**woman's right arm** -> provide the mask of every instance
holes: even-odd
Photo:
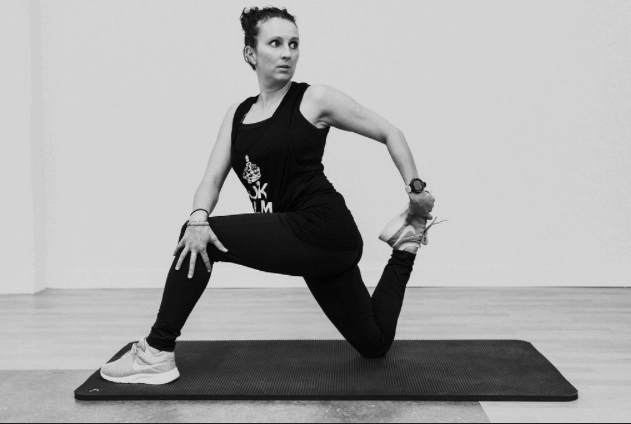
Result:
[[[229,107],[224,118],[220,128],[216,143],[213,148],[202,180],[195,193],[192,210],[200,208],[207,210],[210,214],[214,209],[218,200],[221,189],[230,170],[231,166],[231,140],[232,124],[235,112],[239,104],[235,103]],[[197,211],[189,218],[192,220],[206,220],[207,216],[204,211]]]
[[[189,221],[205,221],[214,209],[219,198],[219,194],[231,167],[231,133],[234,114],[239,103],[230,106],[225,116],[219,131],[219,135],[211,153],[204,176],[195,193],[192,211],[199,208],[207,210],[209,214],[202,210],[195,212],[190,216]],[[206,265],[208,273],[213,269],[206,250],[209,241],[222,251],[227,252],[227,250],[209,226],[189,226],[175,248],[174,256],[182,249],[181,253],[175,269],[179,270],[186,256],[191,253],[188,278],[192,279],[198,253]]]

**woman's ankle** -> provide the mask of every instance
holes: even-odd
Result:
[[[146,344],[149,349],[150,352],[155,354],[159,354],[161,352],[174,352],[169,350],[165,349],[162,349],[155,347],[151,344],[150,343],[148,339],[145,339]]]

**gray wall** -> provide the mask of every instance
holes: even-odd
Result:
[[[422,249],[410,285],[448,286],[502,285],[623,286],[631,279],[630,173],[631,153],[631,55],[631,2],[556,1],[391,2],[367,1],[287,1],[281,4],[298,17],[302,53],[294,80],[332,85],[403,129],[421,174],[437,198],[434,216],[450,220],[431,230],[429,247]],[[241,56],[243,37],[238,18],[244,6],[268,3],[203,2],[58,0],[44,3],[5,0],[0,5],[0,37],[6,74],[0,83],[10,96],[2,96],[3,143],[12,154],[2,156],[5,241],[2,248],[0,292],[36,291],[46,286],[54,288],[106,288],[163,287],[181,224],[185,221],[227,106],[259,93],[256,77]],[[325,172],[347,201],[367,244],[360,266],[367,285],[375,285],[391,251],[377,237],[382,227],[407,201],[401,177],[383,145],[353,133],[331,129],[324,160]],[[216,265],[210,287],[267,286],[303,286],[300,278],[263,273],[229,264]],[[251,206],[236,176],[230,173],[214,215],[251,212]]]
[[[39,1],[6,0],[0,3],[0,99],[0,141],[2,145],[0,157],[0,195],[3,203],[0,209],[0,266],[3,271],[0,280],[0,293],[34,293],[46,288],[46,243],[47,227],[46,198],[44,177],[45,155],[43,126],[42,83],[40,30],[40,10]]]

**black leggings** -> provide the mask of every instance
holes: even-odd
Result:
[[[212,267],[217,262],[230,262],[267,272],[303,277],[309,289],[326,315],[344,337],[359,353],[368,358],[385,356],[393,342],[407,284],[417,255],[406,251],[394,250],[371,297],[363,282],[358,263],[362,255],[362,249],[342,252],[326,250],[304,243],[282,224],[287,215],[283,213],[248,213],[225,216],[214,216],[207,218],[211,228],[229,252],[223,252],[211,243],[206,246]],[[148,344],[157,349],[171,352],[175,350],[176,340],[194,307],[206,288],[211,275],[202,259],[198,254],[193,277],[189,280],[190,251],[178,271],[174,270],[180,255],[181,249],[174,258],[168,274],[157,318],[147,339]],[[184,222],[178,241],[182,238],[187,228]]]

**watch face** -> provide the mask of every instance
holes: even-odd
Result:
[[[423,186],[421,182],[421,181],[416,180],[413,184],[415,190],[417,191],[421,191],[423,190]]]

